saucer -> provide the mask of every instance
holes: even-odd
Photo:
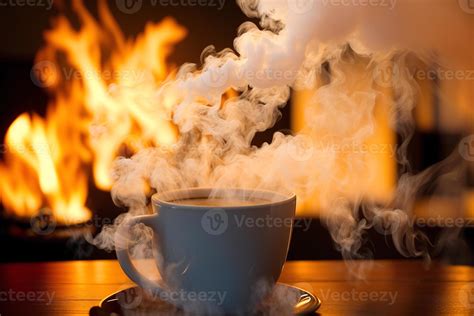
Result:
[[[183,311],[163,300],[150,298],[140,287],[131,287],[111,294],[100,302],[100,307],[93,307],[90,311],[90,315],[94,316],[117,315],[186,315]],[[278,306],[274,307],[275,303],[281,303],[287,296],[294,295],[296,302],[293,307],[293,315],[305,315],[312,314],[320,307],[321,303],[320,299],[311,293],[303,289],[281,283],[275,285],[274,293],[276,293],[275,298],[271,299],[265,306],[260,314],[267,314],[273,310],[273,306],[278,312]]]

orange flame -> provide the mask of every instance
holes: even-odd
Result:
[[[171,105],[166,99],[162,104],[156,104],[153,99],[155,88],[173,72],[165,62],[174,45],[185,36],[186,30],[169,17],[157,24],[148,23],[143,34],[134,41],[126,40],[103,0],[99,4],[99,21],[95,20],[79,0],[73,2],[73,7],[81,22],[81,26],[77,31],[63,15],[55,19],[53,28],[45,33],[47,45],[37,54],[37,62],[32,71],[35,75],[35,83],[50,89],[54,97],[49,105],[46,118],[23,113],[10,125],[5,138],[4,162],[0,164],[0,201],[11,215],[24,218],[34,216],[42,207],[49,207],[58,222],[71,224],[85,221],[90,218],[91,212],[86,206],[88,187],[88,170],[92,169],[95,185],[102,190],[110,190],[111,182],[109,172],[113,161],[125,147],[131,153],[149,145],[173,144],[177,137],[177,130],[168,118]]]

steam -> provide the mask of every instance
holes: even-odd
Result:
[[[127,207],[130,211],[117,219],[116,226],[126,217],[148,212],[149,199],[152,193],[182,188],[197,187],[233,188],[238,187],[272,190],[284,193],[295,192],[301,197],[316,193],[332,238],[345,259],[366,258],[372,255],[364,246],[365,232],[372,227],[391,236],[398,251],[405,256],[428,256],[429,243],[421,233],[414,231],[411,224],[413,200],[420,187],[433,180],[433,175],[448,171],[458,161],[455,153],[447,161],[418,175],[412,174],[406,155],[406,147],[414,130],[412,114],[416,101],[418,89],[413,73],[414,69],[436,66],[452,69],[472,69],[472,49],[469,45],[474,19],[453,1],[395,1],[391,7],[382,5],[369,7],[336,5],[337,1],[301,1],[239,1],[241,8],[248,16],[260,18],[260,27],[248,22],[240,26],[233,48],[217,52],[210,45],[202,54],[203,65],[184,64],[177,75],[156,89],[156,105],[174,100],[169,116],[180,131],[180,138],[175,145],[143,150],[130,158],[120,158],[115,163],[112,195],[116,203]],[[325,150],[335,145],[343,147],[364,143],[374,132],[377,123],[374,117],[375,107],[380,98],[390,100],[389,124],[403,140],[396,156],[403,172],[392,202],[382,206],[368,196],[353,193],[349,188],[360,177],[375,176],[363,153]],[[256,133],[270,129],[281,116],[280,109],[288,102],[292,89],[311,89],[312,95],[306,107],[306,128],[296,135],[273,134],[273,141],[257,148],[250,143]],[[107,227],[92,241],[101,248],[112,249],[115,227]],[[376,79],[377,69],[388,66],[393,70],[388,89]],[[323,148],[315,147],[311,139],[322,139]],[[357,266],[353,272],[360,275],[366,267]]]

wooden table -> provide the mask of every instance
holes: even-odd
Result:
[[[285,265],[280,281],[309,289],[323,301],[319,313],[323,315],[328,314],[349,315],[353,314],[368,315],[409,315],[417,313],[421,315],[443,314],[460,315],[474,315],[474,268],[463,266],[447,266],[433,262],[428,268],[420,261],[410,261],[373,261],[372,268],[364,281],[358,281],[350,277],[345,262],[335,261],[303,261],[289,262]],[[97,305],[101,299],[111,293],[124,288],[132,284],[122,272],[117,261],[83,261],[4,264],[0,265],[0,316],[21,315],[85,315],[89,313],[90,308]]]

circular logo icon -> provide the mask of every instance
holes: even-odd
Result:
[[[293,286],[300,289],[304,290],[311,293],[314,293],[314,289],[312,285],[310,283],[306,282],[297,282],[299,283],[294,283]]]
[[[400,78],[400,70],[398,66],[394,63],[390,61],[384,61],[376,65],[373,74],[373,78],[376,84],[381,87],[388,88],[393,86],[394,82],[397,82]]]
[[[81,259],[88,258],[92,255],[94,248],[95,247],[84,238],[85,237],[79,236],[75,236],[71,238],[67,241],[67,245],[72,252],[75,259]]]
[[[458,146],[458,149],[461,156],[466,160],[470,162],[474,162],[474,134],[463,138],[460,142]]]
[[[465,12],[469,14],[474,14],[474,0],[458,0],[458,3],[461,9]]]
[[[107,134],[108,130],[107,124],[103,123],[104,124],[98,123],[93,123],[89,125],[89,135],[93,138],[99,138],[104,135]]]
[[[137,308],[142,303],[144,296],[143,289],[135,286],[133,287],[129,284],[125,284],[120,287],[119,291],[116,296],[117,300],[119,304],[122,308],[131,310]]]
[[[142,8],[143,0],[116,0],[116,4],[119,10],[127,14],[133,14],[137,12]]]
[[[375,230],[379,233],[383,235],[390,235],[396,233],[399,229],[401,225],[402,218],[405,214],[401,211],[393,210],[395,211],[385,211],[382,215],[374,217],[373,224]]]
[[[288,8],[293,12],[297,14],[304,14],[312,10],[314,5],[314,0],[287,0]]]
[[[474,309],[474,281],[463,286],[459,291],[459,299],[462,305],[467,308],[472,309]]]
[[[55,230],[57,224],[53,214],[52,214],[51,210],[47,208],[44,208],[40,210],[39,214],[35,215],[36,216],[31,217],[30,222],[31,227],[34,232],[39,235],[47,235],[51,233]]]
[[[227,72],[222,69],[222,67],[212,67],[207,69],[201,74],[201,75],[204,82],[208,87],[213,88],[221,88],[225,86],[227,84],[228,76]]]
[[[288,145],[288,152],[291,158],[297,161],[306,161],[310,159],[313,155],[314,149],[314,145],[312,140],[310,136],[302,134],[299,134],[292,138]]]
[[[55,84],[58,80],[58,71],[56,65],[52,62],[46,60],[37,63],[33,66],[30,72],[30,77],[33,83],[37,86],[42,88],[49,87]]]
[[[221,235],[227,230],[228,226],[228,216],[225,210],[220,208],[211,209],[204,213],[201,219],[201,226],[208,234],[213,235]]]

